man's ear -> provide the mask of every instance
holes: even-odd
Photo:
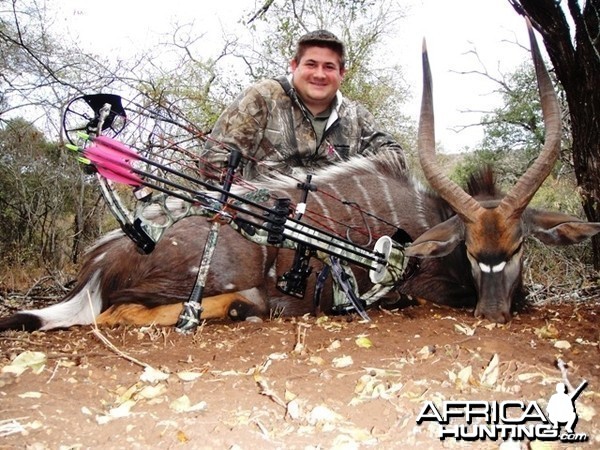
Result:
[[[292,58],[290,62],[290,66],[292,74],[297,68],[298,66],[298,63],[295,58]]]

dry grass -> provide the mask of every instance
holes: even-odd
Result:
[[[0,266],[0,293],[5,292],[26,292],[35,287],[44,286],[48,287],[53,285],[60,288],[75,278],[78,268],[71,264],[59,269],[50,268],[33,263],[24,263],[22,264],[4,264]]]
[[[535,304],[547,302],[569,300],[583,300],[598,294],[598,275],[589,262],[590,258],[590,249],[589,242],[565,247],[553,247],[547,246],[538,241],[531,239],[527,242],[526,256],[523,277],[524,284],[529,291],[528,301]]]

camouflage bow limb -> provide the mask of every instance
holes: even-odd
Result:
[[[188,300],[184,304],[183,309],[176,324],[176,331],[183,333],[188,333],[194,331],[199,324],[202,308],[201,304],[210,266],[217,243],[219,233],[222,221],[231,218],[224,212],[227,204],[227,193],[230,189],[233,181],[234,174],[241,160],[241,152],[237,150],[232,150],[229,156],[226,176],[223,185],[223,192],[221,196],[220,202],[224,207],[213,220],[206,241],[200,265],[193,289]]]

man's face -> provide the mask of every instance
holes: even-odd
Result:
[[[308,47],[299,62],[291,60],[291,69],[293,76],[293,84],[299,96],[308,108],[313,114],[317,114],[327,109],[334,98],[343,78],[344,72],[340,65],[339,56],[336,52],[328,48],[320,47]]]

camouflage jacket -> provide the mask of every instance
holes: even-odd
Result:
[[[219,170],[226,166],[229,153],[227,147],[238,148],[247,158],[242,159],[240,172],[245,179],[253,179],[274,169],[280,172],[291,173],[298,167],[322,167],[358,154],[375,153],[384,149],[402,153],[401,146],[389,135],[375,128],[373,116],[362,106],[345,98],[338,91],[336,104],[328,120],[321,142],[317,142],[317,136],[310,119],[310,114],[291,88],[289,82],[282,81],[289,89],[288,94],[278,80],[268,78],[248,88],[222,113],[211,132],[210,138],[202,152],[202,168],[207,178],[217,178]]]

